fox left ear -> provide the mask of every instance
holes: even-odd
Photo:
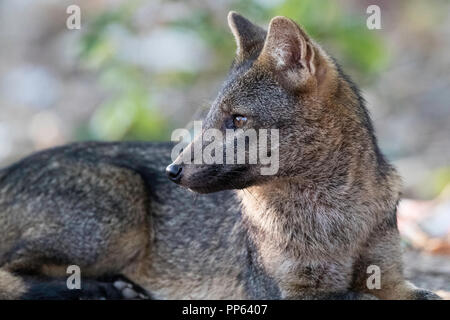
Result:
[[[230,11],[228,15],[228,23],[231,30],[235,38],[237,46],[237,60],[243,61],[257,55],[263,46],[266,35],[266,31],[262,28],[254,24],[244,17],[234,11]]]
[[[284,17],[276,17],[271,20],[264,46],[258,60],[262,63],[269,66],[278,76],[281,83],[293,90],[306,90],[317,83],[316,74],[319,61],[319,54],[317,50],[307,34],[293,21]]]

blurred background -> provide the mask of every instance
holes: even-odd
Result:
[[[93,140],[169,140],[173,129],[183,127],[201,115],[215,95],[229,67],[235,51],[235,44],[226,22],[227,11],[236,10],[264,27],[275,15],[285,15],[297,21],[338,60],[363,91],[376,128],[382,150],[396,166],[404,179],[404,197],[399,210],[399,224],[407,246],[416,249],[408,251],[406,258],[416,263],[407,265],[407,273],[417,281],[435,289],[450,290],[450,54],[450,1],[443,0],[427,1],[417,0],[381,1],[341,0],[200,0],[180,1],[158,0],[0,0],[0,168],[34,151],[74,141]],[[73,3],[81,8],[81,30],[70,30],[66,27],[67,7]],[[374,3],[381,8],[381,30],[368,30],[366,8]]]

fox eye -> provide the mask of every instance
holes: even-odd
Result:
[[[233,124],[235,128],[241,128],[245,125],[247,121],[247,117],[239,115],[234,115],[233,118]]]

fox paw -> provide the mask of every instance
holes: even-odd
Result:
[[[82,287],[79,293],[78,300],[115,300],[124,299],[124,298],[120,290],[117,289],[112,283],[108,282],[92,281],[82,283]]]
[[[417,300],[442,300],[442,298],[436,294],[430,291],[422,289],[417,289],[412,292],[412,299]]]
[[[82,281],[80,289],[69,289],[64,281],[52,280],[54,281],[35,281],[29,285],[28,289],[21,298],[25,300],[100,300],[111,299],[115,300],[124,298],[121,291],[116,288],[112,283],[93,280]]]
[[[105,277],[97,279],[86,279],[81,282],[81,288],[77,289],[69,289],[66,282],[62,279],[29,279],[27,291],[21,297],[21,299],[30,300],[110,300],[133,299],[150,299],[151,297],[147,294],[145,290],[122,276],[114,277]]]
[[[137,299],[150,299],[150,298],[144,289],[143,289],[124,278],[121,277],[118,279],[105,282],[99,281],[94,281],[87,283],[82,289],[79,299],[99,300],[119,300],[126,299],[124,300]]]
[[[131,283],[121,279],[122,280],[116,280],[113,284],[114,287],[120,292],[123,299],[150,299],[150,298],[145,292],[143,289]]]

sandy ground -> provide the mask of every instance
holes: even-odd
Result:
[[[404,256],[403,255],[405,274],[406,278],[415,284],[416,286],[436,292],[444,298],[450,300],[450,256],[437,255],[433,255],[410,249],[405,249]]]

